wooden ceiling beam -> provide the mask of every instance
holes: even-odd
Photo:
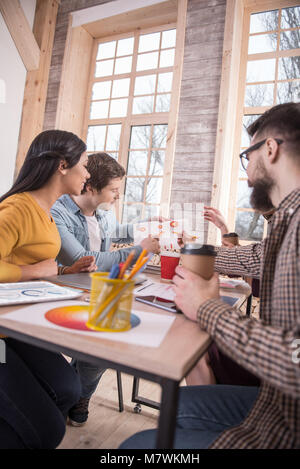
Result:
[[[40,49],[19,1],[20,0],[0,0],[0,10],[10,33],[26,69],[29,71],[38,69],[40,60]]]
[[[33,32],[41,48],[41,55],[38,69],[27,72],[23,103],[21,126],[20,125],[19,141],[16,162],[15,174],[17,174],[24,161],[29,146],[35,136],[43,130],[44,117],[51,60],[58,6],[58,0],[37,0]]]

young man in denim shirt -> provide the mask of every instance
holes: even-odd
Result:
[[[70,265],[83,256],[94,256],[96,265],[99,271],[109,271],[112,265],[125,261],[130,251],[135,248],[136,259],[143,249],[155,253],[159,253],[159,244],[157,240],[150,237],[146,238],[137,246],[121,249],[114,252],[109,251],[112,242],[127,244],[133,242],[133,228],[132,224],[120,225],[111,209],[119,198],[119,192],[125,172],[122,166],[113,158],[105,153],[97,153],[89,156],[87,166],[90,177],[83,187],[81,195],[75,196],[64,195],[53,205],[51,212],[61,236],[61,249],[58,256],[58,261],[63,265]],[[76,368],[81,380],[82,390],[80,401],[70,410],[69,415],[70,422],[76,426],[83,425],[87,421],[89,400],[94,392],[102,375],[105,370],[85,362],[73,360],[72,365]]]

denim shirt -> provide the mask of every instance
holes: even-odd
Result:
[[[61,249],[57,258],[58,262],[63,265],[72,265],[75,261],[84,256],[94,256],[99,271],[109,271],[112,265],[117,263],[124,262],[130,252],[134,248],[125,248],[113,252],[109,252],[110,247],[112,242],[125,244],[133,242],[133,227],[131,224],[125,225],[120,225],[112,211],[96,210],[95,215],[99,224],[101,236],[101,249],[98,251],[91,251],[90,246],[87,222],[78,205],[72,199],[69,195],[62,195],[51,208],[52,215],[60,234],[61,240]],[[142,246],[135,246],[136,259],[142,251]]]

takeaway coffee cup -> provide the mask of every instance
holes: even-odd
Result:
[[[233,232],[231,232],[223,235],[223,239],[227,241],[233,245],[235,245],[235,246],[239,244],[239,237],[237,233]]]
[[[216,254],[214,246],[210,245],[203,245],[196,243],[191,243],[185,245],[181,250],[182,266],[208,280],[213,276],[214,270],[214,265]]]
[[[175,270],[176,268],[179,263],[180,258],[180,254],[176,252],[166,251],[162,252],[161,253],[161,280],[165,282],[171,282],[175,274]]]

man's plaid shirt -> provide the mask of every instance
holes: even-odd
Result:
[[[262,382],[259,395],[247,418],[238,426],[223,432],[213,444],[212,448],[300,448],[300,365],[295,358],[295,346],[300,347],[300,196],[300,188],[290,193],[280,204],[272,219],[269,236],[261,243],[232,249],[220,248],[216,260],[216,270],[242,275],[250,274],[259,275],[261,280],[260,299],[260,320],[246,317],[219,300],[209,300],[198,309],[198,321],[201,327],[211,335],[219,348],[237,362],[260,378]]]

